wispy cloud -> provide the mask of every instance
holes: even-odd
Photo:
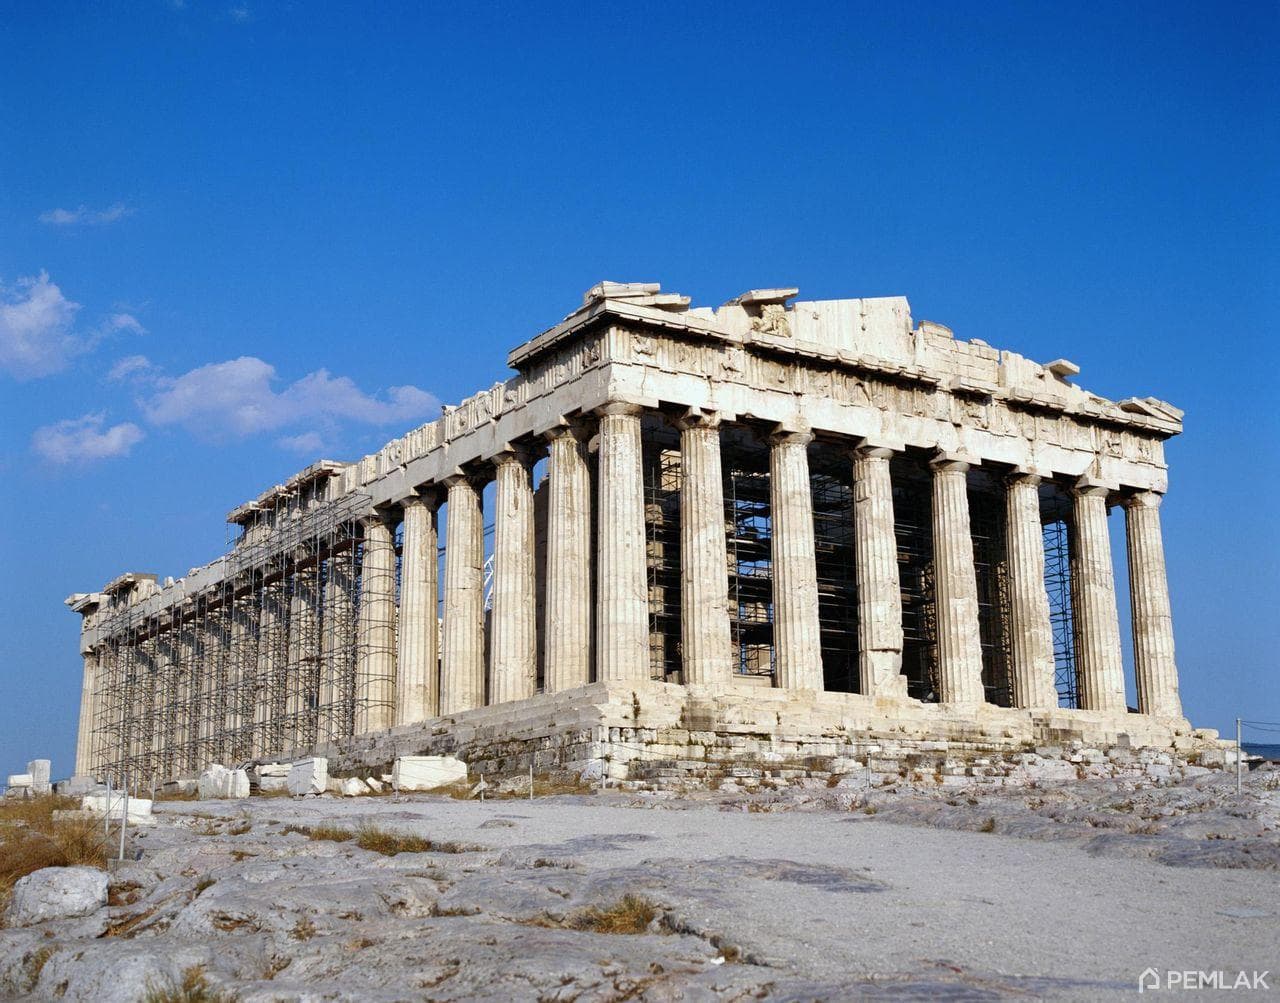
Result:
[[[0,282],[0,371],[23,381],[60,372],[77,356],[93,349],[104,339],[119,333],[145,334],[146,330],[136,317],[126,312],[113,312],[95,327],[80,335],[73,329],[81,306],[67,298],[43,270],[38,276],[21,278],[9,288]]]
[[[325,448],[325,440],[318,432],[310,431],[296,435],[282,437],[277,440],[277,445],[292,452],[305,455],[319,455]]]
[[[239,23],[246,23],[252,19],[252,12],[246,4],[239,4],[229,8],[228,14],[232,21]]]
[[[88,349],[89,343],[71,333],[80,306],[66,298],[44,271],[36,277],[21,278],[11,289],[0,285],[0,370],[22,380],[48,375],[64,368],[73,357]]]
[[[123,380],[130,377],[137,378],[145,376],[153,372],[155,368],[147,357],[143,355],[130,355],[118,360],[107,373],[107,379],[114,382]]]
[[[416,420],[438,412],[440,404],[433,395],[414,386],[391,387],[377,397],[362,392],[349,377],[335,377],[322,368],[276,391],[278,380],[275,368],[257,357],[242,357],[199,367],[178,377],[158,380],[159,390],[139,404],[148,422],[158,426],[179,426],[204,439],[244,438],[254,434],[301,429],[302,433],[315,431],[315,424],[329,430],[347,422],[377,426]],[[309,448],[317,442],[296,434],[279,442],[287,448]]]
[[[55,208],[40,214],[39,221],[47,225],[65,227],[106,225],[117,222],[130,214],[134,211],[122,203],[116,203],[106,208],[98,210],[82,205],[74,209]]]
[[[79,418],[65,420],[37,429],[32,436],[32,449],[49,463],[60,466],[128,455],[134,445],[143,440],[145,433],[133,422],[125,422],[105,427],[105,413],[100,412],[87,414]]]

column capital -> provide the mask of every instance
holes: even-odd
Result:
[[[1046,479],[1041,472],[1021,467],[1016,467],[1004,475],[1003,481],[1006,486],[1025,485],[1033,487],[1037,487]]]
[[[490,460],[495,468],[511,464],[529,466],[533,458],[533,451],[527,444],[508,442],[503,444]]]
[[[954,473],[965,473],[972,467],[980,465],[980,459],[972,454],[960,451],[952,451],[940,449],[935,452],[928,464],[935,472]]]
[[[1072,495],[1079,498],[1085,498],[1100,497],[1104,499],[1113,491],[1111,487],[1086,476],[1077,480],[1070,490]]]
[[[448,490],[465,482],[479,491],[490,479],[482,472],[461,468],[455,468],[452,472],[441,478],[440,483]]]
[[[722,422],[722,415],[718,410],[695,407],[690,407],[682,413],[668,418],[669,423],[678,430],[683,431],[687,429],[718,429]]]
[[[395,516],[389,513],[375,509],[373,512],[362,515],[357,519],[362,528],[367,530],[373,528],[392,528],[394,524]]]
[[[815,439],[811,428],[807,426],[797,427],[786,424],[777,424],[766,437],[766,441],[770,446],[785,445],[796,445],[807,446]]]
[[[850,450],[852,454],[858,457],[874,459],[890,459],[895,455],[905,451],[905,444],[900,440],[895,440],[880,436],[867,436],[859,440]]]
[[[646,410],[642,405],[619,401],[617,402],[609,402],[593,410],[595,414],[601,416],[623,415],[628,416],[642,416]]]
[[[1125,509],[1159,509],[1163,500],[1163,494],[1152,491],[1136,491],[1125,496],[1121,502]]]
[[[425,507],[433,511],[441,505],[441,493],[438,487],[434,485],[429,485],[418,488],[411,494],[401,499],[397,503],[404,511],[412,508]]]
[[[583,441],[587,438],[589,431],[586,427],[587,419],[580,415],[571,417],[563,415],[559,415],[548,429],[540,433],[540,437],[548,442],[552,442],[567,438],[571,438]]]

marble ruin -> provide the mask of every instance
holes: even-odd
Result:
[[[1215,738],[1188,725],[1180,706],[1159,508],[1168,481],[1162,443],[1181,430],[1182,411],[1153,397],[1108,401],[1073,383],[1079,369],[1065,358],[1042,364],[912,317],[905,297],[803,302],[791,288],[753,290],[713,310],[649,284],[600,283],[577,311],[509,353],[513,375],[355,463],[319,461],[228,514],[240,535],[226,555],[175,580],[132,572],[66,602],[82,619],[83,682],[76,773],[156,782],[193,777],[209,766],[324,756],[338,774],[420,754],[457,755],[475,771],[568,770],[626,778],[700,779],[766,761],[804,771],[842,757],[866,760],[1071,747],[1158,749],[1186,756]],[[1108,519],[1124,510],[1137,692],[1127,694]]]

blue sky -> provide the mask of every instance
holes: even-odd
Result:
[[[505,351],[568,313],[597,279],[650,280],[714,305],[751,287],[796,284],[805,298],[907,294],[916,315],[1044,361],[1066,355],[1082,366],[1081,384],[1110,397],[1154,394],[1187,409],[1186,433],[1168,446],[1172,483],[1164,514],[1184,701],[1195,723],[1227,729],[1236,715],[1279,721],[1275,389],[1280,143],[1275,4],[981,5],[720,5],[444,6],[146,2],[12,7],[0,31],[0,490],[5,574],[0,579],[0,773],[52,754],[55,775],[70,772],[80,673],[76,618],[60,603],[128,569],[178,575],[222,552],[227,510],[321,455],[351,460],[504,374]]]

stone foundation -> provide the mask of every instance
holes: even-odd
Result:
[[[1176,764],[1224,765],[1228,753],[1213,731],[1193,729],[1185,719],[1162,720],[1139,714],[1063,710],[1029,711],[987,705],[956,707],[895,697],[775,689],[741,684],[726,689],[658,683],[597,683],[512,703],[493,705],[320,747],[335,774],[389,770],[395,758],[410,755],[455,755],[467,762],[471,775],[526,774],[531,763],[538,773],[586,775],[654,788],[714,785],[729,778],[744,783],[861,772],[884,777],[986,778],[994,783],[1046,760],[1064,764],[1046,772],[1063,780],[1133,768],[1157,778]]]

